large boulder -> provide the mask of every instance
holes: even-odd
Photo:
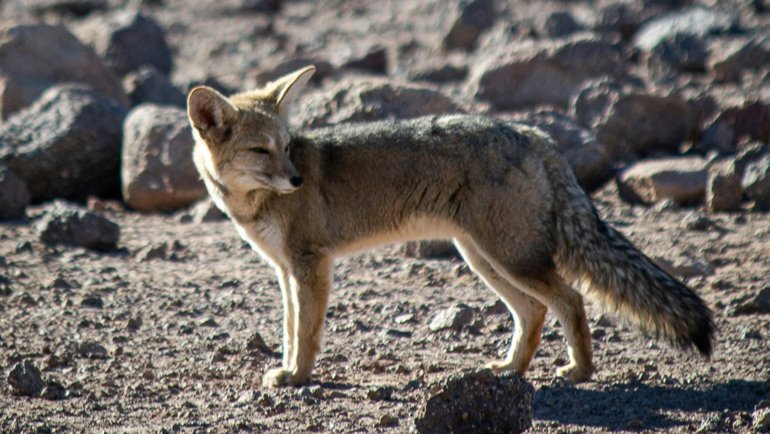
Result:
[[[722,111],[706,129],[701,140],[700,148],[716,147],[719,151],[732,151],[737,144],[745,140],[755,140],[767,143],[770,142],[770,105],[760,101],[748,101],[741,107],[730,107]]]
[[[631,202],[636,203],[652,204],[665,199],[671,199],[681,205],[690,205],[701,202],[704,196],[708,174],[706,161],[699,157],[681,157],[676,158],[649,160],[636,163],[621,173],[618,179],[619,191],[622,197]]]
[[[149,212],[165,212],[183,208],[205,197],[206,193],[205,187],[201,181],[192,160],[192,150],[194,143],[185,111],[175,107],[144,104],[133,109],[127,117],[124,126],[121,175],[123,196],[126,203],[137,210]]]
[[[301,111],[296,118],[302,125],[314,127],[345,122],[355,122],[390,119],[412,118],[432,114],[456,113],[463,110],[453,100],[430,87],[425,86],[401,84],[386,80],[354,79],[340,83],[328,90],[311,94],[304,98]]]
[[[125,115],[125,109],[113,100],[83,85],[63,85],[50,88],[31,106],[18,113],[0,126],[0,161],[8,166],[25,182],[34,203],[56,198],[64,198],[82,201],[90,195],[103,196],[116,196],[119,190],[119,165],[122,121]]]
[[[0,29],[0,118],[6,119],[12,114],[31,104],[49,88],[55,84],[65,82],[75,82],[86,83],[98,92],[112,99],[121,105],[127,105],[128,101],[122,89],[120,81],[103,63],[97,54],[90,48],[82,43],[63,27],[40,24],[35,25],[19,25],[8,28]]]
[[[160,105],[168,105],[184,107],[186,103],[186,99],[182,91],[172,84],[170,80],[163,74],[156,69],[150,66],[144,66],[124,76],[123,81],[124,88],[131,102],[132,107],[144,103],[152,103]]]
[[[30,201],[30,197],[26,186],[22,180],[15,175],[15,173],[5,166],[0,163],[0,221],[24,218],[26,208]]]
[[[617,76],[623,74],[623,64],[620,57],[620,52],[614,44],[603,40],[597,39],[592,35],[579,35],[572,38],[556,41],[543,41],[519,44],[507,49],[502,53],[490,54],[487,61],[480,64],[476,69],[472,80],[476,89],[476,98],[488,102],[495,110],[518,110],[544,105],[566,108],[571,95],[580,88],[585,81],[604,76]]]
[[[520,374],[511,372],[497,375],[488,370],[466,372],[453,375],[426,386],[428,393],[415,420],[415,429],[419,434],[437,433],[519,433],[528,429],[532,423],[532,400],[535,389]]]
[[[93,46],[96,51],[103,57],[107,66],[120,76],[137,69],[142,66],[151,66],[166,75],[171,71],[173,63],[170,49],[165,39],[164,31],[152,17],[143,13],[129,10],[122,10],[107,19],[100,17],[95,17],[77,26],[75,30],[80,39]]]
[[[569,161],[579,181],[584,188],[590,190],[598,187],[610,178],[613,172],[613,161],[608,147],[597,140],[593,132],[579,125],[573,118],[555,111],[541,111],[533,113],[515,117],[516,121],[538,127],[550,135],[560,150]]]
[[[621,85],[610,82],[590,82],[574,96],[571,113],[583,124],[595,130],[599,141],[608,145],[614,158],[621,160],[632,160],[639,156],[644,156],[662,152],[677,152],[684,141],[690,136],[692,125],[690,107],[686,101],[675,95],[661,95],[649,94],[640,88]]]

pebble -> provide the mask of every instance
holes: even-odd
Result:
[[[24,361],[16,364],[8,375],[7,380],[13,394],[23,396],[36,396],[42,391],[45,386],[42,379],[40,371],[31,361]]]

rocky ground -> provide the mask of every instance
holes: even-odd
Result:
[[[251,88],[311,62],[318,67],[316,77],[291,118],[297,127],[464,111],[533,123],[549,132],[572,164],[582,184],[592,192],[602,215],[659,263],[699,293],[714,311],[719,331],[712,360],[681,352],[643,335],[594,305],[589,307],[597,372],[591,382],[575,386],[554,378],[554,368],[567,362],[562,328],[550,315],[528,380],[533,384],[531,432],[667,431],[680,432],[749,432],[770,430],[770,126],[770,5],[762,1],[438,1],[412,2],[208,0],[19,1],[0,2],[0,405],[1,432],[239,432],[403,432],[413,430],[431,392],[452,390],[448,378],[485,378],[483,373],[463,374],[504,353],[510,340],[511,317],[460,260],[428,248],[387,247],[338,261],[327,323],[326,343],[310,386],[268,391],[258,385],[263,371],[280,363],[280,298],[273,274],[208,204],[189,159],[191,140],[184,113],[184,95],[191,85],[205,83],[227,92]],[[530,392],[516,377],[501,382],[525,396]],[[501,402],[500,413],[529,401]],[[492,410],[466,400],[472,413]]]

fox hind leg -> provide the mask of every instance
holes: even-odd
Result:
[[[594,370],[592,359],[592,344],[582,296],[570,287],[556,271],[554,266],[547,261],[540,261],[538,266],[532,263],[534,257],[517,257],[517,249],[498,248],[502,244],[498,241],[478,250],[480,254],[498,274],[502,276],[525,294],[543,304],[554,313],[563,327],[568,346],[569,364],[558,369],[556,374],[577,383],[589,380]]]
[[[471,240],[462,240],[456,239],[455,244],[463,257],[470,267],[504,302],[513,316],[515,324],[510,348],[504,359],[487,363],[487,367],[498,373],[510,370],[514,370],[522,374],[528,369],[540,343],[542,329],[547,309],[543,304],[522,292],[498,273],[486,259],[485,260]]]

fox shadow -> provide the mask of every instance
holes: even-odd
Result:
[[[553,387],[545,386],[536,391],[533,401],[533,417],[538,420],[553,421],[561,423],[600,427],[611,430],[618,429],[627,429],[630,420],[640,420],[645,429],[663,429],[681,425],[685,422],[667,417],[661,410],[705,413],[719,411],[752,411],[757,403],[770,397],[770,380],[763,381],[731,380],[725,383],[715,384],[706,389],[696,390],[665,386],[654,386],[638,383],[616,385],[604,390],[589,390],[567,385]]]

